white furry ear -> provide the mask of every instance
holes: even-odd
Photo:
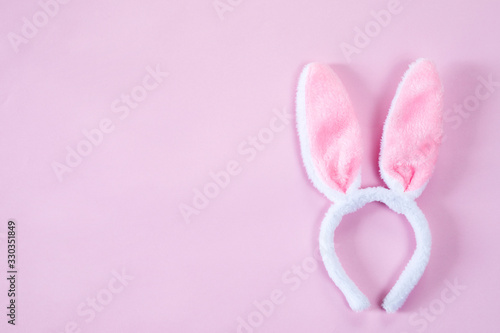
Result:
[[[441,141],[443,131],[442,118],[442,86],[437,72],[434,66],[429,60],[420,59],[412,63],[403,77],[390,108],[388,116],[384,126],[379,163],[381,176],[390,189],[403,193],[412,198],[418,197],[424,189],[433,171]]]
[[[323,64],[311,63],[304,68],[300,77],[297,92],[297,124],[303,160],[309,177],[316,188],[333,201],[343,198],[345,194],[360,187],[361,146],[359,125],[353,110],[351,102],[341,81],[329,66]]]

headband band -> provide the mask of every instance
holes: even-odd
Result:
[[[340,201],[331,206],[322,222],[320,234],[320,252],[329,275],[345,296],[349,305],[354,311],[358,312],[368,308],[370,304],[367,298],[347,275],[336,254],[333,241],[335,231],[343,216],[362,208],[365,204],[375,201],[381,202],[397,213],[405,215],[414,231],[417,246],[412,257],[394,286],[385,298],[382,306],[388,312],[394,312],[401,307],[422,275],[429,260],[431,245],[431,234],[425,216],[414,201],[382,187],[375,187],[362,189],[347,197],[345,201]]]
[[[385,298],[382,306],[388,312],[395,312],[402,306],[422,275],[429,260],[431,247],[431,235],[426,218],[415,201],[424,189],[433,171],[442,135],[442,87],[436,70],[432,63],[424,59],[419,59],[411,65],[403,77],[390,108],[384,127],[379,164],[381,176],[389,188],[377,187],[360,189],[361,142],[359,126],[347,93],[339,78],[328,66],[315,63],[306,66],[300,77],[297,94],[297,124],[303,161],[308,175],[314,186],[334,203],[329,209],[322,223],[319,238],[320,252],[328,274],[344,295],[350,307],[355,311],[362,311],[370,306],[368,299],[347,275],[335,253],[334,234],[343,216],[362,208],[365,204],[375,201],[381,202],[397,213],[405,216],[414,230],[416,241],[416,250],[396,283]]]

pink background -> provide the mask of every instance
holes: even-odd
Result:
[[[388,1],[236,1],[220,20],[211,0],[162,1],[96,0],[61,3],[57,13],[15,52],[8,33],[21,34],[24,16],[29,20],[42,9],[36,0],[0,2],[0,266],[1,332],[238,332],[238,318],[256,323],[253,332],[497,332],[500,290],[498,177],[499,159],[500,85],[469,112],[454,113],[453,104],[473,103],[480,76],[500,81],[499,1],[404,1],[399,12],[349,62],[340,49],[342,42],[354,44],[356,26],[363,29],[373,18],[370,12],[386,9]],[[276,109],[294,113],[295,88],[301,68],[310,61],[328,62],[344,81],[360,121],[363,138],[363,186],[381,185],[377,162],[382,125],[399,80],[410,62],[422,56],[434,60],[445,86],[446,136],[433,178],[417,202],[428,217],[433,236],[433,250],[427,271],[399,313],[388,315],[378,305],[398,277],[415,246],[412,230],[404,219],[376,202],[345,218],[336,237],[339,255],[348,273],[370,299],[373,307],[359,315],[352,312],[320,263],[315,267],[320,222],[330,204],[308,181],[302,163],[293,118],[249,163],[238,148],[269,125]],[[224,169],[230,160],[238,161],[240,173],[187,224],[178,209],[182,203],[191,205],[195,191],[211,182],[210,173]],[[17,221],[18,248],[17,327],[7,326],[6,235],[8,219]],[[103,136],[102,143],[59,181],[50,165],[64,162],[68,146],[74,149],[85,138],[81,131],[95,128],[107,117],[115,130]],[[170,74],[123,121],[110,105],[121,95],[130,93],[157,64]],[[281,302],[267,318],[258,314],[255,303],[269,299],[274,290],[281,290]],[[108,303],[90,320],[76,309],[95,296]],[[108,284],[116,282],[112,274],[123,270],[133,278],[119,293],[110,294]],[[449,293],[445,280],[466,286],[455,295]],[[300,278],[291,269],[305,262],[310,272]],[[420,311],[431,313],[427,320]]]

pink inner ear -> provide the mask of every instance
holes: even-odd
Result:
[[[305,96],[307,126],[310,142],[312,161],[318,173],[325,183],[335,190],[345,193],[356,178],[361,162],[361,147],[359,126],[346,91],[340,80],[330,67],[322,64],[313,63],[309,65],[309,72],[307,78]]]
[[[410,67],[398,89],[398,93],[393,102],[385,127],[380,166],[386,174],[400,183],[405,191],[414,191],[424,186],[431,176],[437,157],[442,135],[442,88],[438,74],[432,63],[426,60],[419,60]]]

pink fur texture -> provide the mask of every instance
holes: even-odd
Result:
[[[405,74],[392,103],[384,128],[380,158],[380,168],[382,177],[389,187],[396,190],[407,192],[423,190],[433,171],[442,137],[442,86],[437,72],[434,66],[429,60],[419,59],[411,65]]]
[[[308,66],[309,70],[305,85],[305,99],[307,126],[307,130],[310,141],[310,148],[313,165],[324,182],[334,190],[345,193],[353,183],[359,172],[361,161],[361,148],[359,124],[353,111],[352,105],[347,93],[341,81],[329,66],[317,63],[313,63]]]

